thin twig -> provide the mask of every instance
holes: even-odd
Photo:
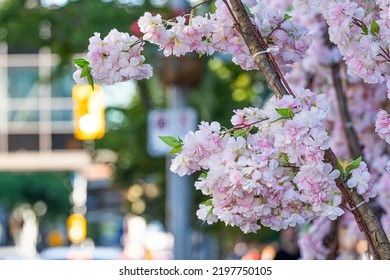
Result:
[[[181,16],[184,15],[200,6],[207,3],[211,1],[212,0],[206,0],[202,2],[197,4],[194,6],[190,8],[189,8],[177,16]]]

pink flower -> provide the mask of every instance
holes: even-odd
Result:
[[[363,162],[361,162],[358,168],[352,170],[351,173],[351,177],[347,182],[348,187],[351,188],[356,188],[358,193],[362,195],[363,194],[369,189],[370,185],[369,185],[371,178],[371,176],[367,169],[367,165]]]
[[[331,200],[329,204],[324,204],[325,209],[323,210],[324,212],[324,216],[330,219],[330,220],[334,220],[338,217],[344,214],[344,211],[339,207],[341,203],[342,199],[340,195],[335,195],[333,199],[334,200]]]
[[[142,44],[136,44],[137,38],[126,33],[119,32],[115,29],[112,29],[106,37],[102,41],[99,33],[95,33],[93,37],[90,38],[90,44],[88,48],[87,58],[93,79],[96,83],[112,84],[125,81],[132,79],[139,79],[150,78],[152,74],[152,69],[150,65],[144,64],[145,58],[140,54],[143,49]],[[83,79],[79,78],[81,72],[76,70],[74,74],[74,79],[78,82],[83,83]]]
[[[200,203],[199,208],[196,213],[197,217],[202,220],[207,222],[208,224],[212,224],[216,222],[217,221],[217,217],[212,213],[212,206],[207,206],[203,204],[201,204]]]
[[[81,77],[81,69],[76,65],[77,70],[73,73],[73,78],[76,83],[76,84],[83,85],[88,83],[87,78],[85,77],[81,78],[80,75]]]
[[[379,110],[375,124],[375,130],[381,138],[385,140],[386,142],[390,144],[390,119],[389,115],[386,111],[382,110]]]

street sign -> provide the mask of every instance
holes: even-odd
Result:
[[[190,131],[195,131],[196,127],[197,119],[197,115],[195,110],[191,108],[183,108],[181,109],[175,109],[171,110],[161,109],[150,110],[148,117],[148,151],[150,155],[155,157],[164,156],[169,153],[172,148],[166,145],[158,136],[167,136],[180,137],[183,139],[185,135]]]

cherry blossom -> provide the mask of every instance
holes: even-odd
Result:
[[[266,39],[275,59],[296,97],[286,96],[280,99],[272,98],[263,109],[249,108],[235,110],[231,119],[232,129],[224,129],[216,122],[202,122],[195,132],[189,132],[182,141],[183,149],[172,161],[171,171],[183,176],[198,172],[202,173],[194,186],[209,199],[199,206],[196,216],[210,224],[219,220],[228,225],[240,227],[244,232],[255,232],[262,226],[277,230],[313,222],[311,226],[299,240],[304,259],[311,258],[325,259],[329,251],[323,244],[323,239],[331,228],[330,220],[334,220],[344,214],[341,195],[334,181],[340,177],[340,172],[324,161],[324,151],[331,147],[339,158],[350,161],[351,155],[346,139],[345,127],[353,125],[359,139],[365,161],[342,176],[349,188],[354,188],[367,202],[378,194],[377,201],[385,212],[381,219],[386,231],[390,234],[389,146],[385,142],[390,143],[390,115],[383,110],[386,97],[390,99],[390,12],[388,1],[382,0],[371,1],[353,0],[334,1],[310,0],[258,1],[245,1],[251,14],[252,22]],[[233,62],[245,70],[257,70],[253,57],[238,31],[228,8],[223,1],[217,0],[215,13],[181,15],[169,20],[147,12],[139,19],[138,24],[143,35],[141,39],[113,30],[102,40],[97,32],[91,39],[86,64],[76,66],[74,78],[77,83],[91,82],[85,74],[89,69],[94,81],[110,84],[131,79],[150,78],[152,70],[141,53],[145,42],[149,42],[158,46],[164,55],[181,56],[193,51],[201,55],[211,55],[218,52],[230,55]],[[345,94],[348,101],[352,123],[343,124],[337,104],[336,92],[332,83],[331,67],[336,64],[345,67]],[[351,235],[356,235],[357,227],[351,215],[347,213],[341,222]]]
[[[375,123],[376,131],[380,137],[390,144],[390,115],[386,112],[384,110],[380,110],[377,116],[377,119]]]
[[[102,40],[99,33],[95,33],[89,40],[90,44],[88,48],[87,59],[89,68],[94,81],[98,83],[112,84],[125,81],[132,79],[149,79],[152,75],[152,67],[148,64],[144,63],[145,59],[141,52],[143,49],[142,43],[139,42],[137,37],[131,36],[127,33],[122,33],[113,28],[106,37]],[[73,76],[76,82],[83,84],[86,78],[81,77],[82,70],[78,68]]]
[[[234,26],[234,21],[223,0],[216,0],[216,13],[208,13],[203,16],[196,15],[182,15],[169,20],[162,19],[161,15],[153,15],[147,11],[137,22],[143,35],[142,40],[158,45],[165,56],[181,56],[191,52],[196,52],[200,55],[211,55],[215,52],[230,54],[233,62],[239,65],[245,70],[253,70],[257,68],[252,55],[239,32]],[[87,55],[87,60],[91,69],[91,74],[95,82],[111,84],[132,79],[138,79],[149,78],[152,74],[152,69],[150,65],[144,63],[145,59],[141,53],[143,49],[143,43],[137,38],[113,29],[102,41],[98,32],[90,40],[89,51]],[[262,33],[267,35],[273,52],[276,56],[276,60],[280,63],[282,71],[286,72],[291,70],[291,64],[300,60],[311,43],[311,39],[307,34],[307,29],[285,18],[284,13],[273,9],[262,9],[254,13],[254,23]],[[78,83],[85,83],[81,69],[78,68],[74,74],[74,80]]]
[[[222,129],[217,122],[210,123],[202,122],[197,131],[188,133],[184,138],[182,151],[173,159],[171,170],[182,176],[198,171],[205,171],[194,186],[210,198],[208,212],[228,225],[238,226],[245,232],[257,231],[261,225],[277,230],[302,224],[316,217],[327,217],[333,220],[345,212],[340,208],[341,197],[334,181],[340,176],[339,170],[333,170],[331,165],[323,162],[324,150],[329,147],[329,139],[324,126],[328,105],[323,95],[317,95],[307,89],[295,88],[296,98],[287,95],[281,99],[272,98],[264,110],[253,108],[247,108],[235,111],[232,121],[233,128],[229,130]],[[209,223],[213,222],[205,214],[206,208],[202,205],[197,215]]]

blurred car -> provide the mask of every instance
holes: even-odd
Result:
[[[83,249],[85,248],[77,247],[67,246],[65,247],[53,247],[45,249],[40,253],[40,257],[45,260],[119,260],[122,250],[120,247],[98,247]]]
[[[32,256],[28,256],[23,253],[20,249],[14,246],[0,246],[0,260],[23,260],[34,259],[38,259],[40,258],[39,255]]]

